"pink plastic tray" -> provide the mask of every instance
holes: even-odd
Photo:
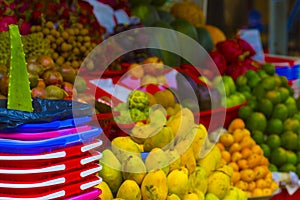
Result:
[[[27,140],[31,141],[47,139],[57,137],[64,135],[72,134],[86,131],[91,130],[92,127],[90,126],[80,126],[82,127],[70,128],[69,128],[57,130],[42,132],[36,132],[32,133],[28,132],[22,133],[12,133],[0,132],[0,138],[10,139],[21,140]]]

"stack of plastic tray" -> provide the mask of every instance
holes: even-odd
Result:
[[[76,127],[74,119],[69,119],[47,123],[31,124],[25,124],[18,127],[13,130],[1,130],[0,135],[0,200],[24,200],[28,199],[33,200],[49,200],[56,199],[81,200],[86,199],[90,200],[97,199],[101,191],[94,187],[100,183],[102,179],[96,175],[102,169],[98,162],[102,155],[98,150],[102,143],[99,137],[102,133],[102,129],[87,125],[91,118],[84,117],[80,119],[76,119]]]

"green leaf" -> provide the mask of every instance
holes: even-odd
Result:
[[[10,58],[10,67],[9,78],[8,95],[8,99],[7,108],[10,109],[31,112],[33,112],[32,101],[30,86],[26,64],[25,55],[23,49],[23,45],[21,40],[21,36],[17,25],[9,25],[10,43],[10,51],[11,49]]]

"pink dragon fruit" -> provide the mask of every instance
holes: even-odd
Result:
[[[17,24],[17,20],[16,17],[12,16],[6,16],[1,19],[0,20],[0,32],[7,31],[8,31],[8,26],[11,24]]]
[[[227,65],[225,57],[218,51],[216,50],[214,51],[209,52],[209,54],[215,63],[219,71],[220,75],[224,75],[227,69]]]

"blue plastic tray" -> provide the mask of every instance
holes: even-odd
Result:
[[[73,134],[65,135],[58,137],[43,140],[37,141],[27,141],[7,139],[0,139],[0,153],[17,154],[38,154],[48,152],[50,152],[54,150],[63,148],[71,146],[82,143],[86,143],[91,142],[102,133],[102,129],[93,127],[91,130],[89,130],[82,132]]]
[[[72,127],[85,125],[89,123],[91,121],[92,117],[93,116],[84,116],[86,117],[77,118],[73,118],[57,121],[50,122],[44,123],[34,123],[24,124],[19,126],[15,128],[2,130],[2,131],[7,132],[39,132],[55,130],[67,128],[71,128]]]

